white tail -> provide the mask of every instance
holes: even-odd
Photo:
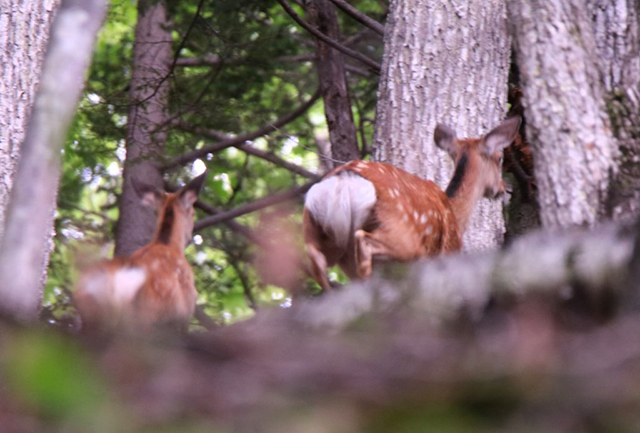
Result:
[[[432,182],[418,177],[385,163],[353,161],[334,170],[308,192],[305,202],[303,221],[305,244],[311,264],[311,272],[314,278],[326,291],[330,286],[326,273],[328,267],[338,264],[350,278],[365,278],[370,276],[373,258],[406,261],[425,256],[431,256],[461,250],[462,237],[476,202],[482,197],[495,198],[506,191],[501,176],[502,151],[516,137],[521,119],[517,117],[505,121],[483,137],[476,139],[458,139],[452,129],[443,125],[437,125],[434,135],[436,145],[449,153],[456,165],[454,174],[445,193]]]

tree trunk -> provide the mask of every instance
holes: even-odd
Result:
[[[3,311],[22,320],[34,320],[38,315],[42,292],[42,265],[48,252],[44,240],[50,239],[52,228],[52,210],[54,206],[60,173],[60,154],[84,85],[83,80],[91,60],[94,41],[103,19],[106,6],[105,0],[63,0],[51,33],[51,37],[42,69],[42,77],[25,137],[6,214],[5,230],[0,247],[0,305]]]
[[[640,65],[639,14],[637,0],[586,0],[594,27],[598,58],[600,63],[605,91],[605,102],[614,134],[618,141],[620,148],[617,162],[618,172],[611,183],[607,213],[615,219],[629,219],[637,216],[640,209],[640,137]]]
[[[162,174],[158,164],[158,158],[162,155],[166,138],[164,132],[153,131],[165,121],[167,114],[169,83],[168,78],[172,60],[170,23],[166,13],[166,2],[162,0],[140,0],[138,4],[138,22],[136,28],[131,81],[130,86],[130,107],[128,120],[127,143],[127,159],[124,170],[123,192],[119,202],[120,212],[117,230],[115,256],[129,256],[136,250],[150,241],[154,231],[156,218],[153,211],[142,204],[131,182],[132,175],[148,184],[164,190]]]
[[[462,137],[477,137],[497,125],[506,113],[507,81],[510,61],[510,40],[507,30],[505,5],[503,1],[455,0],[444,2],[425,0],[391,0],[385,33],[385,46],[380,87],[378,95],[377,118],[373,147],[375,159],[388,162],[420,176],[433,180],[443,188],[451,177],[453,163],[444,152],[437,150],[433,142],[433,133],[436,123],[447,123]],[[484,199],[478,204],[464,240],[466,250],[493,247],[502,240],[504,229],[501,203]]]
[[[612,134],[605,107],[605,92],[602,84],[592,23],[585,8],[587,4],[579,0],[532,1],[515,0],[507,3],[514,30],[519,69],[523,88],[529,140],[533,147],[542,223],[548,227],[593,224],[604,214],[610,177],[613,170],[617,144]]]
[[[51,24],[60,0],[0,0],[0,11],[8,11],[8,13],[0,13],[0,85],[0,238],[5,224],[5,215],[22,142],[26,133],[27,123],[34,100],[39,81]],[[44,254],[40,270],[42,286],[46,282],[48,260],[53,247],[53,238],[54,232],[52,228],[41,241]],[[49,208],[49,214],[53,228],[55,202]]]
[[[59,0],[0,0],[0,63],[0,135],[0,234],[4,226],[5,211],[10,192],[22,142],[26,132],[27,122],[40,78],[41,67],[49,34],[50,25]]]
[[[331,155],[333,162],[330,166],[338,165],[361,157],[359,150],[345,70],[343,57],[341,53],[320,40],[317,40],[316,59],[316,67],[320,84],[328,127],[331,146]],[[307,4],[307,14],[311,23],[326,35],[335,40],[340,40],[339,22],[334,5],[328,0],[309,0]]]

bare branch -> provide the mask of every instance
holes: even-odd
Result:
[[[264,208],[285,202],[298,197],[305,193],[315,182],[311,182],[287,191],[277,193],[267,197],[262,198],[250,203],[238,207],[234,209],[217,214],[197,221],[194,227],[194,231],[198,231],[209,226],[224,222],[246,214],[251,213]]]
[[[220,57],[216,55],[207,55],[204,57],[199,58],[187,57],[182,57],[176,60],[176,66],[186,67],[201,66],[219,66],[222,62]]]
[[[307,170],[304,168],[293,163],[287,161],[274,154],[256,148],[248,144],[241,144],[233,146],[243,151],[248,154],[255,156],[273,163],[278,166],[286,169],[292,172],[313,180],[318,179],[320,176]],[[179,122],[178,127],[184,131],[200,135],[205,137],[217,139],[231,139],[234,137],[230,137],[218,131],[201,128],[189,125],[183,122]]]
[[[260,237],[256,236],[252,229],[233,220],[228,220],[223,223],[226,225],[233,231],[242,235],[248,239],[255,244],[261,245],[262,241],[261,241]],[[223,213],[223,211],[212,206],[199,200],[193,205],[198,208],[211,215],[217,215]]]
[[[384,26],[361,12],[343,0],[330,0],[337,6],[354,19],[358,21],[371,29],[380,35],[384,37]]]
[[[334,48],[351,57],[362,62],[371,68],[376,73],[380,73],[380,65],[376,62],[368,57],[356,51],[350,49],[341,44],[333,39],[328,37],[305,21],[293,10],[286,0],[278,0],[278,1],[289,15],[302,27],[308,31],[317,38]]]
[[[205,156],[209,153],[214,153],[230,147],[236,146],[270,133],[277,130],[296,119],[310,108],[317,100],[320,96],[320,90],[317,90],[309,100],[292,112],[252,132],[247,133],[231,138],[226,139],[219,142],[187,153],[171,160],[161,168],[165,170],[179,166]]]

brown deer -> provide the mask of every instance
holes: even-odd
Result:
[[[184,255],[184,249],[191,240],[194,223],[194,205],[206,176],[205,172],[174,193],[167,193],[156,188],[142,183],[132,178],[133,185],[143,203],[156,209],[158,217],[156,229],[151,242],[137,250],[129,258],[116,258],[102,262],[90,269],[81,276],[76,288],[75,301],[82,318],[83,326],[102,326],[110,327],[124,322],[133,326],[147,327],[157,324],[168,324],[186,328],[195,309],[197,294],[192,270]]]
[[[521,117],[514,117],[505,121],[481,138],[473,139],[458,139],[452,128],[437,124],[434,135],[435,144],[450,155],[455,163],[454,173],[445,193],[432,181],[424,180],[391,165],[377,162],[353,161],[337,168],[328,174],[307,192],[303,216],[303,225],[305,244],[311,267],[311,274],[325,291],[330,287],[327,272],[328,267],[338,264],[349,278],[366,278],[371,275],[373,258],[404,261],[458,251],[462,248],[462,239],[475,205],[481,197],[496,198],[505,192],[501,171],[503,151],[512,141],[518,132]]]

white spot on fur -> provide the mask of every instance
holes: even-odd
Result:
[[[404,205],[403,207],[402,203],[398,203],[397,207],[400,212],[404,212]]]
[[[115,305],[122,306],[130,304],[137,293],[146,281],[146,271],[141,268],[122,268],[114,272],[113,279],[113,300]]]
[[[362,228],[377,200],[374,186],[370,181],[356,174],[344,171],[342,174],[329,177],[313,186],[306,195],[305,206],[313,218],[326,232],[331,234],[336,244],[341,248],[345,248],[352,233]]]
[[[420,222],[421,224],[425,224],[427,221],[427,216],[425,214],[421,214],[420,217]]]
[[[413,219],[417,222],[419,218],[419,215],[417,211],[413,211],[412,216],[413,214]]]
[[[433,231],[433,226],[428,224],[424,232],[427,236],[431,235]]]

